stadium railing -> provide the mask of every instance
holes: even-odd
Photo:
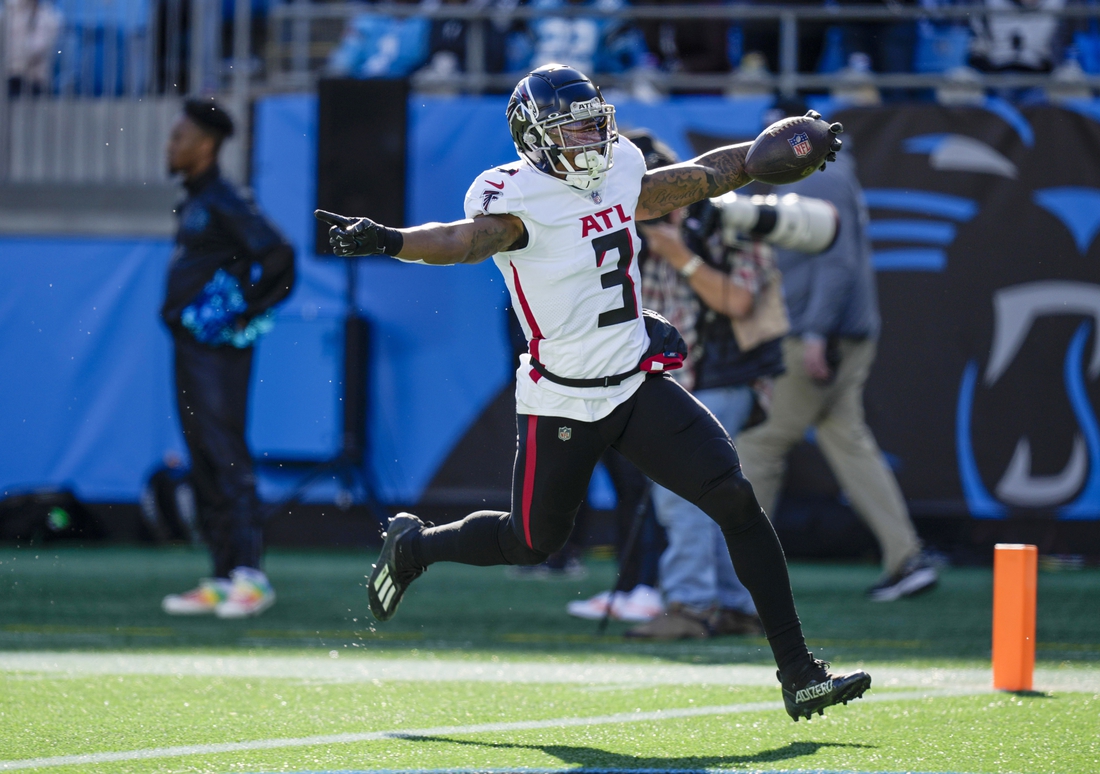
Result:
[[[319,78],[332,74],[327,63],[351,20],[364,15],[465,20],[465,61],[461,71],[426,81],[413,74],[413,89],[421,86],[467,93],[506,92],[513,87],[517,73],[496,73],[486,70],[488,25],[513,20],[528,22],[544,16],[601,16],[599,9],[567,6],[550,10],[519,6],[505,10],[496,6],[334,3],[287,0],[266,8],[266,18],[254,18],[254,8],[265,9],[261,0],[57,0],[64,21],[50,82],[41,95],[12,97],[0,90],[0,231],[8,230],[5,212],[12,204],[83,202],[89,188],[128,191],[170,188],[163,160],[164,141],[181,99],[188,94],[214,94],[234,113],[242,131],[226,148],[223,161],[228,173],[242,181],[247,173],[249,103],[255,96],[275,92],[313,90]],[[774,26],[778,44],[778,71],[755,75],[751,88],[786,93],[824,91],[837,84],[837,75],[809,71],[815,63],[799,63],[799,38],[807,29],[864,22],[910,22],[963,25],[975,14],[1004,15],[978,6],[952,6],[932,10],[907,6],[849,7],[770,4],[700,5],[682,4],[624,7],[615,13],[622,20],[721,20]],[[723,92],[737,86],[737,73],[666,72],[654,69],[644,73],[657,92],[698,91]],[[956,83],[946,72],[868,73],[861,82],[880,89],[935,89]],[[1050,87],[1054,76],[1034,73],[978,73],[970,86],[982,89]],[[1091,3],[1043,13],[1080,27],[1091,24],[1092,39],[1100,40],[1100,5]],[[601,85],[631,89],[638,72],[595,75]],[[1090,92],[1100,88],[1100,75],[1084,72],[1073,85]],[[0,84],[7,84],[6,28],[0,36]],[[1100,43],[1089,54],[1100,61]],[[139,205],[152,197],[134,194]]]
[[[247,136],[250,74],[253,70],[251,0],[236,0],[225,5],[217,0],[57,0],[62,21],[48,82],[34,93],[9,94],[9,57],[4,49],[9,37],[10,15],[0,15],[0,188],[9,188],[2,201],[63,196],[68,187],[168,185],[163,146],[182,99],[189,94],[211,94],[225,102]],[[224,149],[223,164],[232,176],[244,178],[244,143],[232,143]]]
[[[624,7],[610,12],[583,6],[566,6],[550,9],[521,6],[505,9],[444,4],[426,8],[413,4],[369,5],[357,2],[315,3],[305,0],[285,0],[273,6],[269,14],[265,55],[266,87],[273,90],[308,90],[325,74],[329,55],[337,46],[349,21],[363,14],[399,18],[459,19],[467,22],[465,71],[432,82],[471,93],[510,90],[516,81],[516,73],[489,73],[486,68],[486,24],[511,20],[529,21],[545,17],[611,17],[622,20],[706,21],[713,20],[774,24],[778,34],[778,72],[761,75],[760,86],[784,93],[827,90],[836,83],[835,75],[814,73],[798,63],[799,29],[803,24],[834,25],[864,22],[930,22],[967,24],[973,17],[1052,16],[1062,21],[1100,21],[1100,5],[1091,3],[1054,10],[989,9],[979,4],[930,8],[894,5],[853,7],[772,4],[695,5],[691,3]],[[655,72],[651,76],[663,91],[722,91],[731,85],[735,73]],[[869,84],[881,89],[932,89],[953,84],[951,76],[943,72],[868,73]],[[1024,88],[1049,84],[1051,76],[1045,73],[982,73],[978,82],[983,88]],[[601,85],[630,87],[632,73],[595,75]],[[1090,88],[1100,88],[1100,74],[1085,74],[1083,83]]]

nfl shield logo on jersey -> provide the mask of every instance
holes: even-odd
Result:
[[[570,427],[563,426],[558,428],[558,438],[563,441],[567,441],[571,439],[572,431]]]
[[[602,203],[602,197],[598,190],[591,193],[591,198],[594,203],[598,205]]]
[[[792,147],[796,156],[800,158],[805,156],[811,152],[812,147],[808,139],[808,135],[805,132],[796,134],[788,140]]]

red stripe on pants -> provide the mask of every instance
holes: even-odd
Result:
[[[529,415],[528,420],[528,429],[522,502],[522,517],[525,540],[528,548],[533,548],[530,529],[530,513],[533,496],[536,459],[537,415]]]

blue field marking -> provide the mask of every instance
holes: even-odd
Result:
[[[883,250],[872,252],[872,267],[877,271],[915,271],[940,272],[945,269],[947,260],[946,254],[943,250],[926,248],[914,248],[910,249]]]
[[[954,241],[956,234],[956,227],[951,223],[934,221],[899,219],[885,219],[871,221],[868,226],[868,236],[874,241],[912,242],[939,245],[947,245]]]
[[[978,213],[978,206],[974,200],[943,193],[902,189],[864,189],[866,204],[872,208],[912,212],[964,222],[971,220]]]

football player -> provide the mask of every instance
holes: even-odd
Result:
[[[612,446],[656,482],[696,505],[720,525],[739,578],[751,592],[776,660],[786,709],[794,720],[861,696],[872,681],[864,671],[833,675],[807,650],[793,599],[783,552],[770,522],[745,478],[730,437],[714,417],[663,371],[677,367],[685,351],[675,329],[660,317],[641,310],[637,222],[654,219],[708,197],[718,197],[751,181],[743,166],[750,143],[719,148],[689,161],[648,172],[641,152],[616,130],[615,111],[585,74],[564,65],[545,65],[524,76],[513,91],[505,113],[520,160],[479,174],[465,195],[465,220],[397,230],[369,220],[316,212],[330,227],[330,241],[337,255],[385,254],[401,260],[434,265],[476,263],[492,257],[503,276],[530,344],[517,371],[518,444],[514,470],[511,512],[480,511],[447,526],[428,526],[412,514],[399,514],[390,521],[381,554],[367,584],[371,611],[380,621],[391,619],[407,587],[431,564],[444,561],[483,566],[539,564],[566,542],[598,458]]]

